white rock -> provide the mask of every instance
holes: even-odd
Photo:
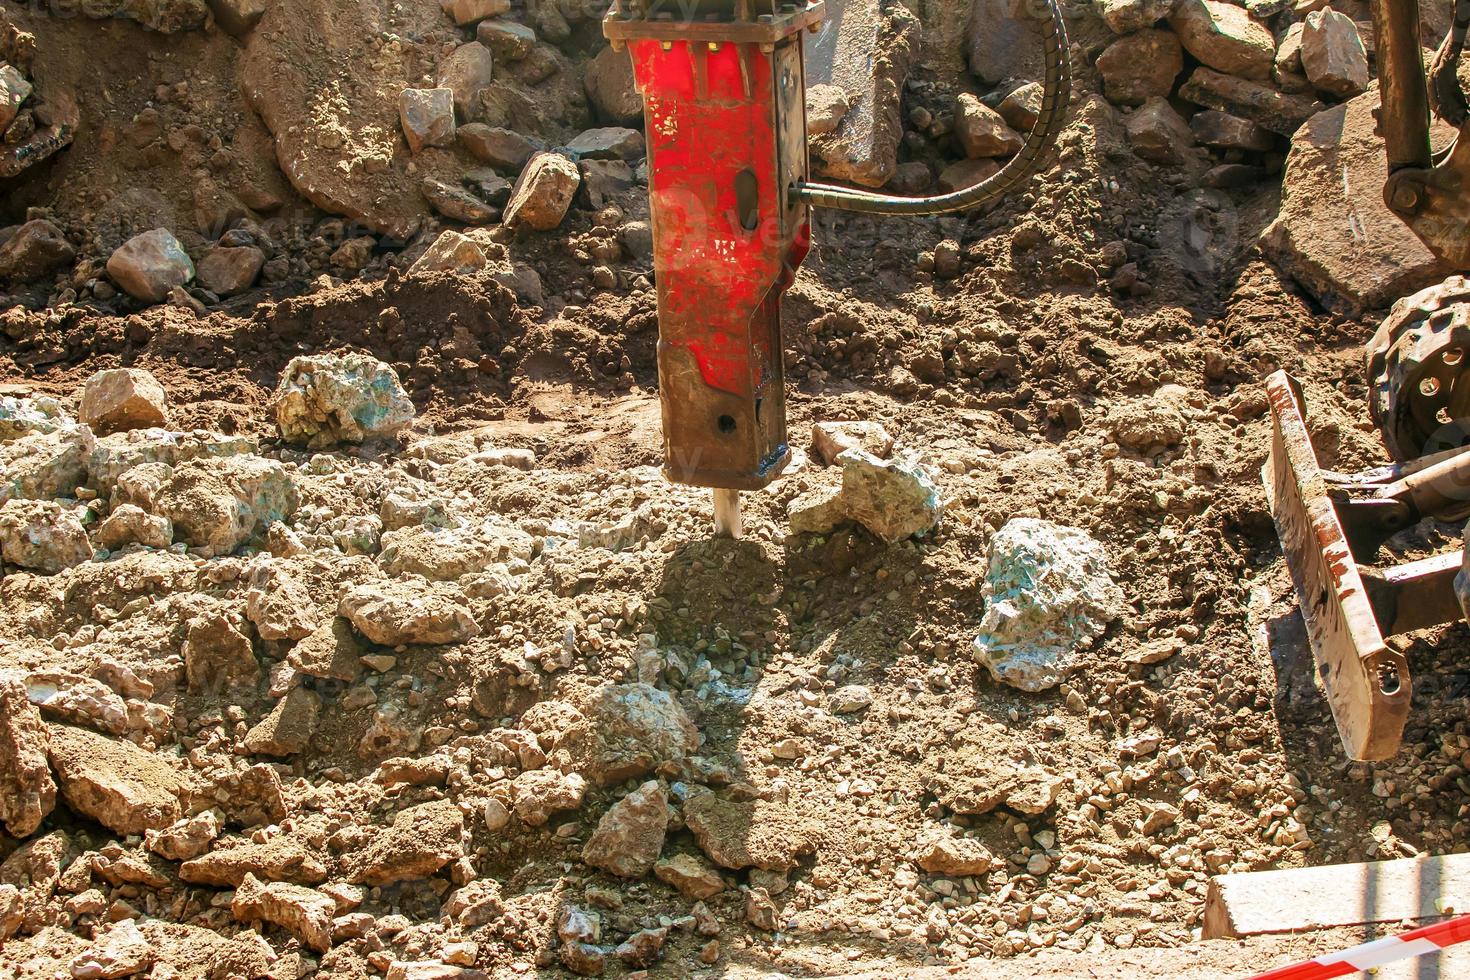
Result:
[[[150,967],[155,959],[155,947],[143,934],[132,919],[126,919],[115,923],[95,937],[90,948],[74,957],[70,963],[70,974],[73,980],[114,980],[139,974]]]
[[[11,500],[0,506],[0,557],[7,563],[49,575],[54,575],[92,559],[93,550],[85,529],[75,512],[52,502],[20,500]]]
[[[286,366],[271,403],[283,439],[315,448],[324,448],[343,442],[359,443],[369,438],[383,438],[395,435],[412,421],[417,412],[392,367],[365,354],[298,356]]]

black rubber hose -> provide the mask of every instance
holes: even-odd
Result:
[[[1004,195],[1039,169],[1061,132],[1071,91],[1071,70],[1066,27],[1058,0],[1045,0],[1050,16],[1042,21],[1045,68],[1042,106],[1023,148],[994,175],[972,186],[943,195],[917,198],[887,195],[834,185],[800,182],[792,188],[793,200],[813,206],[876,214],[907,215],[928,215],[967,210]]]

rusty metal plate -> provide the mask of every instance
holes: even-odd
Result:
[[[1361,576],[1327,492],[1292,381],[1285,372],[1278,372],[1266,381],[1273,423],[1272,445],[1263,476],[1277,530],[1305,619],[1318,671],[1347,754],[1354,760],[1371,761],[1391,758],[1399,748],[1411,698],[1410,676],[1406,659],[1386,646]]]

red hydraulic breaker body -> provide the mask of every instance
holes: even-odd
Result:
[[[785,416],[781,299],[810,248],[809,210],[789,192],[807,173],[803,34],[822,21],[823,2],[760,6],[760,0],[689,0],[665,4],[624,0],[607,13],[603,30],[614,45],[626,46],[645,107],[651,213],[660,333],[658,352],[666,476],[677,482],[726,490],[760,490],[779,475],[789,460]]]

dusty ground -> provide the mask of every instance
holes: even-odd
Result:
[[[325,705],[306,750],[273,762],[283,810],[261,821],[231,812],[225,839],[277,841],[322,863],[322,875],[275,874],[310,886],[344,878],[357,853],[411,806],[447,799],[464,811],[462,858],[359,894],[366,932],[313,953],[277,926],[261,926],[277,976],[378,976],[390,962],[440,959],[449,941],[476,941],[473,965],[501,976],[556,973],[555,917],[568,904],[599,911],[606,943],[674,923],[653,975],[922,975],[919,968],[1045,954],[984,976],[1237,975],[1361,938],[1195,947],[1208,874],[1463,850],[1470,743],[1463,690],[1464,626],[1414,636],[1407,655],[1421,684],[1400,758],[1378,766],[1346,763],[1290,615],[1294,602],[1258,479],[1270,432],[1260,379],[1283,366],[1303,381],[1323,463],[1345,469],[1378,461],[1358,352],[1382,311],[1351,319],[1326,313],[1254,249],[1279,200],[1273,184],[1218,191],[1137,159],[1085,71],[1057,165],[1016,198],[966,220],[873,222],[818,215],[815,249],[787,300],[791,427],[803,449],[813,421],[875,420],[936,469],[947,512],[934,535],[888,548],[858,528],[820,537],[788,537],[785,506],[824,477],[810,465],[747,499],[749,535],[740,543],[711,539],[708,497],[660,478],[654,302],[646,260],[618,251],[615,289],[594,286],[590,249],[644,209],[636,187],[614,214],[578,206],[559,231],[505,238],[513,258],[538,269],[545,296],[534,304],[482,276],[409,276],[390,247],[356,277],[326,262],[347,232],[297,199],[270,163],[269,137],[234,82],[238,42],[217,33],[160,38],[121,21],[51,20],[26,9],[17,18],[44,39],[36,75],[76,79],[89,133],[51,168],[8,189],[5,218],[42,206],[96,253],[163,218],[118,217],[126,200],[175,209],[210,207],[188,156],[217,135],[234,148],[210,184],[232,199],[266,186],[312,219],[282,226],[288,274],[209,311],[59,303],[23,294],[0,317],[0,394],[52,394],[75,410],[83,382],[106,367],[144,367],[167,389],[173,428],[245,436],[290,468],[303,502],[292,523],[316,554],[299,565],[314,613],[331,619],[349,569],[340,532],[404,487],[447,502],[467,520],[519,527],[537,543],[510,591],[470,597],[480,636],[458,645],[362,649],[391,659],[351,681],[300,679]],[[597,786],[545,826],[487,827],[481,814],[517,771],[481,762],[491,743],[546,701],[583,705],[600,684],[648,681],[676,696],[700,732],[697,759],[657,772],[677,798],[692,784],[763,804],[749,839],[774,835],[791,873],[725,870],[723,891],[705,901],[719,931],[715,965],[697,960],[713,934],[687,919],[693,902],[653,876],[622,882],[584,864],[581,848],[606,809],[648,775]],[[243,736],[276,705],[267,681],[224,697],[173,685],[189,615],[244,606],[246,583],[218,570],[228,559],[139,551],[49,578],[14,571],[0,581],[0,667],[72,670],[107,657],[154,678],[173,721],[140,741],[205,787],[252,763]],[[972,657],[989,539],[1009,519],[1028,515],[1084,529],[1104,544],[1129,606],[1060,689],[1031,695],[994,683]],[[66,834],[66,857],[141,855],[149,874],[73,878],[0,953],[0,975],[53,976],[106,921],[141,915],[160,962],[152,976],[255,976],[261,954],[230,909],[231,886],[190,883],[130,838],[59,806],[41,831]],[[313,456],[280,443],[268,399],[293,356],[364,350],[395,367],[419,412],[403,442]],[[944,805],[959,782],[992,783],[1006,766],[1043,772],[1059,786],[1054,805],[961,815]],[[951,878],[915,868],[917,843],[943,824],[980,841],[998,858],[989,873]],[[476,931],[446,911],[456,888],[493,881],[508,912]],[[914,102],[952,97],[960,65],[933,56]],[[576,526],[614,523],[638,517],[622,548],[576,547]],[[534,450],[532,471],[454,462],[490,446]],[[748,923],[743,887],[767,887],[778,910],[775,931]],[[398,756],[442,760],[438,778],[385,778],[382,763]],[[938,282],[924,256],[946,239],[961,243],[963,271]],[[1394,543],[1407,553],[1450,544],[1457,529],[1427,523]],[[188,120],[202,128],[182,153],[164,153],[140,126],[173,133]],[[873,703],[855,715],[828,711],[833,690],[863,684]],[[131,69],[90,80],[82,67],[137,48]],[[1146,289],[1110,287],[1119,256],[1137,264]],[[663,856],[702,850],[677,818]],[[266,669],[284,661],[290,643],[254,640]],[[65,900],[97,887],[102,905],[79,913]],[[1120,446],[1124,423],[1162,435]],[[1161,803],[1178,810],[1177,822],[1148,821]],[[1163,650],[1162,663],[1130,666],[1128,657]],[[1115,974],[1079,964],[1119,956]],[[0,834],[0,859],[23,843]]]

